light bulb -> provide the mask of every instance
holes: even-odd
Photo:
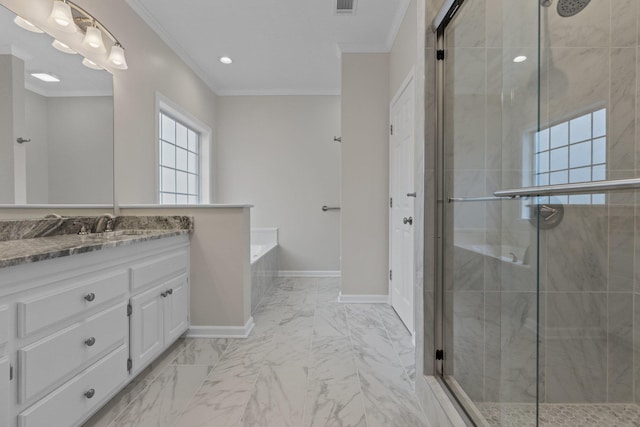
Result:
[[[32,23],[29,21],[19,16],[15,16],[14,23],[24,29],[31,32],[38,33],[42,33],[44,32]]]
[[[78,29],[74,22],[73,16],[71,11],[71,7],[65,2],[60,0],[55,0],[53,4],[53,8],[49,18],[49,22],[56,26],[61,31],[70,33],[77,32]]]
[[[102,33],[97,27],[91,26],[86,28],[86,34],[82,44],[84,46],[97,51],[104,52],[106,51],[102,37]]]
[[[233,62],[231,58],[227,56],[223,56],[219,58],[219,61],[224,64],[227,65],[231,64]]]
[[[77,52],[64,43],[63,43],[56,39],[54,39],[53,43],[52,41],[52,46],[58,50],[65,53],[70,54],[77,54]]]
[[[103,68],[91,60],[87,58],[84,58],[82,62],[82,64],[88,68],[96,70],[103,70]]]
[[[119,69],[124,70],[128,69],[128,67],[125,56],[124,50],[121,45],[116,43],[112,46],[110,54],[108,60],[115,68]]]

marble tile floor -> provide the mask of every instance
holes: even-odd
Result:
[[[633,404],[540,404],[540,422],[536,424],[536,409],[534,404],[514,404],[480,403],[478,407],[490,426],[511,427],[532,427],[539,426],[550,427],[554,426],[573,427],[594,427],[598,426],[617,427],[635,427],[640,426],[640,406]]]
[[[255,328],[248,339],[181,339],[169,349],[84,425],[88,427],[160,426],[173,427],[233,427],[237,426],[292,427],[338,426],[343,427],[418,427],[430,426],[414,394],[415,361],[411,336],[391,307],[385,304],[338,304],[339,279],[306,279],[279,279],[272,292],[264,297],[254,313]]]

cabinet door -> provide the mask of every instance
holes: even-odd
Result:
[[[131,298],[132,310],[130,328],[130,341],[132,364],[132,372],[136,372],[141,367],[145,365],[153,359],[164,349],[163,312],[164,309],[163,304],[165,299],[161,295],[166,285],[161,285],[141,294]]]
[[[188,280],[186,274],[179,277],[168,282],[165,286],[171,293],[165,300],[165,345],[171,343],[189,328],[189,289]]]
[[[10,380],[10,364],[8,356],[0,358],[0,425],[5,426],[9,426],[9,402]]]

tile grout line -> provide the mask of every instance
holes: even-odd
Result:
[[[113,421],[107,424],[107,427],[112,427],[116,426],[116,422],[126,411],[131,405],[141,398],[142,394],[146,392],[157,379],[172,365],[170,361],[159,373],[151,378],[148,384],[139,391],[135,396],[118,414],[113,417]],[[180,354],[186,350],[187,345],[185,344],[183,349],[175,355],[172,361],[176,359]],[[139,372],[129,384],[130,384],[143,372]],[[153,363],[152,361],[145,369],[149,368]],[[108,404],[111,400],[104,404]],[[111,398],[112,400],[115,396]]]
[[[364,399],[364,393],[360,376],[360,371],[356,359],[353,341],[353,336],[351,330],[351,324],[349,320],[349,313],[347,309],[348,304],[344,304],[345,315],[347,322],[347,326],[349,334],[349,341],[351,345],[351,352],[352,358],[354,365],[359,388],[360,392],[360,397],[362,405],[364,417],[365,417],[365,425],[368,427],[369,425],[366,406]]]
[[[304,427],[307,408],[307,401],[309,385],[309,372],[311,368],[311,358],[314,339],[314,334],[316,322],[317,315],[318,301],[318,296],[319,290],[316,284],[315,296],[314,300],[315,304],[314,311],[314,316],[313,325],[311,329],[311,338],[309,344],[307,362],[307,366],[305,384],[305,397],[303,405],[302,415],[301,426]]]
[[[230,339],[229,339],[225,348],[220,356],[213,366],[209,365],[175,365],[178,366],[211,366],[211,371],[205,376],[200,384],[196,389],[193,394],[184,407],[176,419],[176,422],[179,422],[182,417],[183,417],[186,410],[195,397],[202,388],[204,384],[213,373],[215,369],[220,363],[220,362],[226,354],[228,350],[231,345]],[[186,348],[182,351],[186,350]]]
[[[400,361],[399,366],[401,366],[404,373],[407,379],[412,387],[412,389],[415,393],[415,382],[411,380],[411,378],[408,373],[405,366],[400,357],[397,349],[395,344],[391,338],[391,334],[389,332],[385,322],[383,321],[381,316],[377,312],[377,310],[374,310],[378,316],[386,335],[388,340],[391,345],[396,356],[397,361]],[[395,309],[394,312],[395,315]]]

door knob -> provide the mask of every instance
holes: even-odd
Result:
[[[406,224],[412,225],[413,221],[413,218],[411,217],[408,218],[406,217],[403,218],[403,223]]]

